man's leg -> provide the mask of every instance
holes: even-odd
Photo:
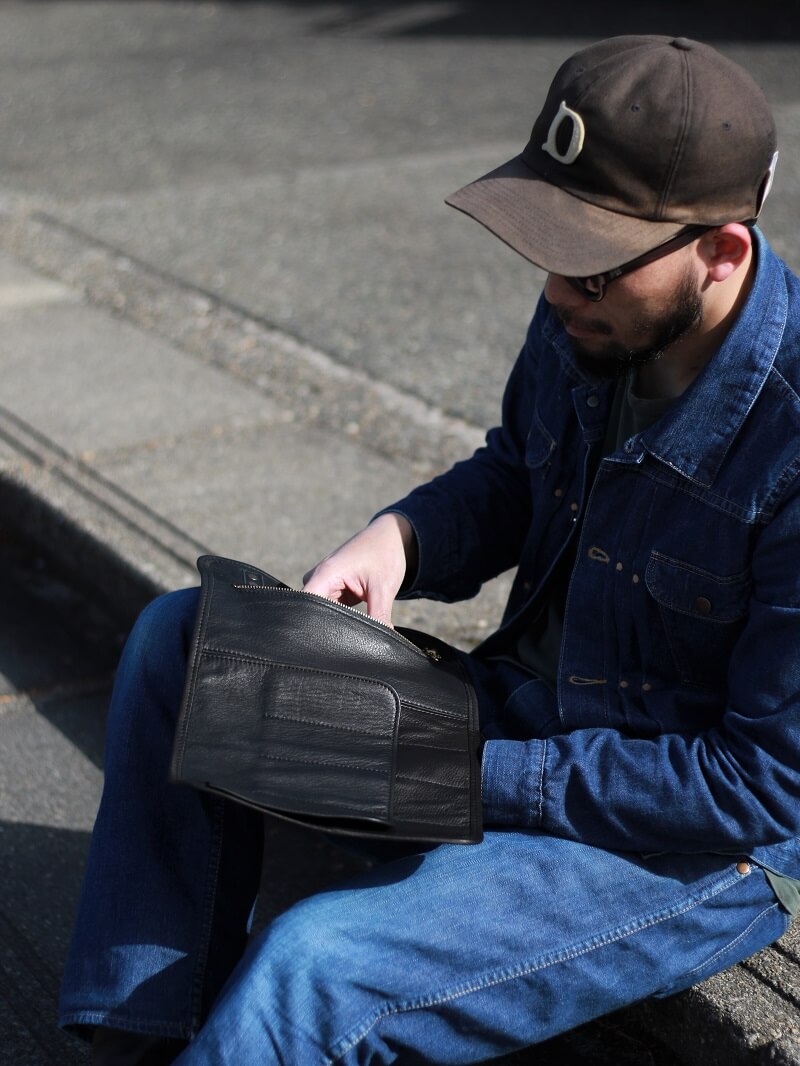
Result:
[[[169,594],[156,600],[143,612],[128,641],[117,674],[107,727],[104,792],[92,839],[75,931],[62,988],[60,1022],[71,1027],[101,1026],[176,1038],[192,1036],[244,948],[249,917],[258,888],[262,845],[262,819],[252,811],[168,782],[168,769],[197,604],[197,589]]]
[[[540,834],[491,831],[478,846],[445,845],[423,854],[389,862],[337,889],[321,893],[293,907],[252,942],[199,1035],[177,1060],[182,1066],[271,1064],[458,1063],[476,1062],[544,1039],[643,997],[684,987],[739,960],[783,934],[789,922],[758,867],[717,856],[661,856],[646,860]]]

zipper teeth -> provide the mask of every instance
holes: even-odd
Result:
[[[378,619],[364,613],[346,604],[330,600],[320,595],[308,592],[304,589],[295,589],[283,586],[273,586],[249,584],[234,584],[234,588],[241,591],[265,591],[285,593],[300,593],[313,599],[334,607],[346,610],[362,619],[378,625],[387,630],[419,654],[427,658],[431,658],[430,654],[397,631],[394,627]]]

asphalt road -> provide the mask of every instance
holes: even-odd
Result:
[[[4,3],[0,9],[0,194],[47,206],[56,217],[161,270],[228,299],[353,366],[482,426],[493,423],[502,386],[542,283],[541,274],[475,225],[443,205],[444,195],[522,149],[550,78],[565,55],[594,38],[624,32],[657,32],[706,38],[751,70],[774,105],[781,136],[781,160],[763,226],[783,256],[800,268],[800,233],[795,223],[800,205],[800,8],[783,0],[692,4],[686,0],[558,5],[431,0],[426,3],[357,2],[88,2]]]

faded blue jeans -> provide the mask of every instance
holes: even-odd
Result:
[[[262,820],[252,811],[167,782],[167,769],[198,594],[190,589],[159,598],[144,612],[130,637],[118,673],[108,726],[105,788],[90,850],[83,892],[62,991],[60,1024],[75,1028],[101,1025],[192,1040],[178,1063],[238,1066],[474,1062],[537,1042],[645,996],[671,994],[747,956],[782,935],[790,922],[758,867],[729,856],[617,854],[533,831],[489,831],[479,846],[448,845],[378,863],[369,872],[297,904],[248,943],[248,924],[260,880]],[[481,698],[498,699],[498,683],[513,685],[513,671],[469,663]]]

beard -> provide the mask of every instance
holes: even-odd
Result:
[[[617,378],[660,358],[668,347],[697,328],[702,320],[703,306],[695,277],[688,269],[670,298],[668,310],[652,314],[642,314],[631,323],[630,333],[648,340],[640,346],[630,347],[612,339],[591,349],[575,337],[569,337],[576,360],[581,368],[594,375],[606,378]],[[593,320],[580,316],[580,322],[600,336],[611,336],[613,328],[602,319]],[[554,310],[565,326],[576,316],[568,309],[555,305]]]

